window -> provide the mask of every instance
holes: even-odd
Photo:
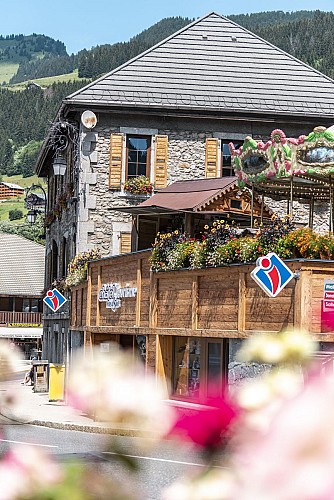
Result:
[[[228,352],[228,343],[223,339],[201,339],[193,337],[173,337],[173,397],[177,399],[182,398],[191,399],[205,402],[209,398],[222,397],[225,384],[224,380],[227,380]]]
[[[232,164],[232,160],[230,151],[229,147],[229,143],[234,141],[229,140],[231,141],[224,140],[224,143],[223,140],[221,144],[222,158],[222,177],[230,176],[234,176],[234,170]],[[234,143],[234,146],[236,149],[243,145],[241,144],[243,143]]]
[[[141,175],[150,176],[150,162],[151,140],[151,136],[142,136],[128,135],[126,139],[127,155],[127,161],[126,178],[128,179],[136,177]]]

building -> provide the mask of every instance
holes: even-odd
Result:
[[[197,20],[152,48],[68,97],[64,101],[45,140],[37,164],[37,175],[48,178],[48,204],[46,240],[46,286],[65,275],[68,262],[78,253],[98,247],[103,256],[116,255],[127,249],[135,248],[135,234],[131,216],[114,208],[137,206],[144,198],[124,191],[125,182],[139,175],[148,176],[157,191],[176,181],[205,178],[210,179],[233,175],[228,143],[240,144],[246,136],[266,140],[274,128],[283,129],[289,137],[307,133],[318,125],[331,126],[334,118],[334,81],[215,12]],[[47,348],[45,355],[52,361],[62,361],[72,342],[68,333],[70,312],[62,309],[62,314],[50,314],[44,310],[44,337]],[[65,175],[56,177],[53,173],[53,164],[66,166]],[[302,206],[295,216],[308,222]],[[75,345],[84,343],[78,336]]]
[[[0,285],[0,337],[8,339],[20,347],[25,357],[29,359],[32,354],[41,349],[42,335],[43,331],[42,324],[42,304],[44,284],[45,247],[19,236],[13,234],[1,233],[0,258],[1,262]]]
[[[23,196],[25,192],[25,189],[19,185],[11,183],[4,182],[0,182],[0,200],[3,200],[11,198],[15,198],[19,196]]]

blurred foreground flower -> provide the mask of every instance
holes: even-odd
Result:
[[[25,498],[37,498],[37,495],[43,490],[62,481],[64,476],[59,465],[48,455],[44,451],[32,446],[18,445],[14,447],[5,455],[0,463],[0,500],[9,500]]]
[[[240,437],[236,435],[235,444],[232,456],[231,464],[236,480],[236,490],[232,498],[240,500],[289,500],[293,499],[314,500],[329,500],[334,498],[334,434],[333,430],[334,412],[334,378],[319,374],[311,376],[299,394],[284,404],[273,418],[266,433],[260,434],[254,440],[251,435],[244,434]]]
[[[231,424],[235,419],[238,414],[238,408],[226,396],[223,398],[209,399],[206,405],[198,406],[198,409],[192,409],[190,414],[184,414],[184,410],[181,408],[178,409],[179,417],[171,431],[171,436],[175,436],[185,440],[189,440],[198,445],[209,450],[213,450],[221,446]]]
[[[253,361],[261,363],[266,363],[275,365],[284,363],[297,364],[304,364],[309,362],[310,358],[317,348],[317,343],[312,340],[310,334],[301,331],[285,330],[285,332],[255,335],[248,339],[243,345],[239,351],[237,356],[238,360],[246,362]]]
[[[211,469],[193,478],[189,478],[183,482],[177,482],[165,490],[163,494],[163,500],[231,500],[233,495],[234,487],[233,476],[227,471],[220,469]]]
[[[173,410],[164,403],[165,393],[162,386],[153,374],[149,372],[145,372],[143,366],[139,361],[135,361],[131,355],[125,352],[116,351],[106,354],[95,349],[92,356],[78,356],[72,366],[68,387],[69,403],[98,420],[116,424],[126,424],[152,437],[157,437],[165,435],[173,424]]]
[[[10,379],[12,374],[18,370],[19,363],[22,359],[18,351],[13,344],[11,344],[6,341],[0,341],[0,381],[4,381]]]

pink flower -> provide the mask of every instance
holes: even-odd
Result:
[[[245,435],[236,436],[234,447],[234,455],[231,463],[234,470],[238,485],[233,497],[239,500],[290,500],[294,499],[313,500],[330,500],[334,498],[334,434],[333,430],[334,412],[334,378],[317,373],[309,378],[304,387],[297,396],[287,401],[272,419],[269,429],[262,433],[257,433],[254,437],[254,432]]]
[[[201,447],[210,449],[219,447],[222,443],[222,439],[227,432],[231,424],[236,418],[239,412],[236,406],[225,397],[212,400],[207,402],[207,405],[195,410],[191,410],[191,414],[185,414],[181,408],[177,408],[179,415],[178,419],[170,433],[172,435],[178,436],[186,440],[189,440]]]

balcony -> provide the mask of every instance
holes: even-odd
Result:
[[[34,325],[42,323],[42,312],[18,312],[4,311],[0,311],[0,325],[13,324],[23,324],[27,325],[34,324]]]

